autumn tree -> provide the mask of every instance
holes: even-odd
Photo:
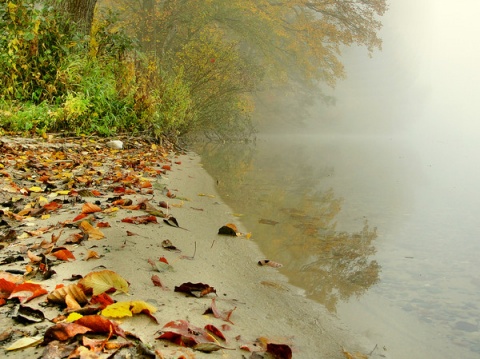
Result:
[[[365,46],[369,52],[382,46],[377,33],[381,26],[379,18],[386,10],[385,0],[354,0],[346,2],[342,0],[287,0],[283,1],[261,0],[208,0],[204,1],[186,0],[128,0],[112,1],[102,0],[101,4],[116,8],[124,12],[124,24],[140,40],[145,51],[156,55],[162,69],[177,74],[181,72],[191,87],[191,95],[199,110],[200,122],[204,128],[212,124],[218,124],[233,117],[247,119],[246,114],[253,109],[251,95],[260,89],[274,86],[298,84],[312,86],[321,83],[333,86],[337,79],[344,77],[344,69],[341,60],[342,47],[354,44]],[[221,104],[236,103],[236,106],[222,106]],[[221,94],[228,94],[228,100]]]

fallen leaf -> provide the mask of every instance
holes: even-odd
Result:
[[[289,346],[285,344],[267,343],[267,345],[266,352],[271,354],[275,357],[273,358],[282,359],[291,359],[292,357],[292,350]]]
[[[36,336],[32,337],[25,337],[18,340],[8,347],[5,348],[5,350],[9,351],[27,348],[27,347],[36,346],[42,343],[43,341],[43,337],[41,336]]]
[[[360,353],[358,352],[353,353],[353,354],[347,351],[343,348],[342,351],[346,359],[368,359],[368,356]]]
[[[121,337],[126,338],[126,333],[115,323],[99,315],[87,315],[77,320],[74,324],[78,324],[85,327],[89,328],[93,333],[100,333],[107,334],[112,333],[116,335]]]
[[[83,233],[87,234],[89,240],[91,239],[96,240],[103,239],[105,236],[99,229],[94,227],[87,221],[82,221],[79,226]]]
[[[98,228],[109,228],[112,226],[107,222],[98,222],[97,225]]]
[[[28,259],[29,258],[32,263],[37,263],[42,261],[44,259],[40,256],[36,255],[29,250],[27,252]]]
[[[100,293],[102,294],[92,296],[92,297],[90,300],[90,304],[97,304],[99,305],[101,309],[103,309],[112,304],[115,302],[107,293]]]
[[[88,203],[84,203],[82,207],[82,213],[86,214],[97,213],[95,212],[100,212],[102,211],[101,207],[95,204],[87,202]]]
[[[159,204],[160,207],[167,209],[171,208],[170,207],[168,203],[164,201],[160,201]]]
[[[223,226],[218,230],[218,234],[222,235],[237,236],[237,231],[235,226],[235,229],[230,226],[228,224]]]
[[[67,311],[76,311],[80,309],[82,309],[81,308],[80,304],[76,301],[76,299],[69,294],[68,293],[65,297],[65,302]]]
[[[173,271],[173,267],[169,264],[162,261],[154,261],[150,259],[149,258],[148,262],[153,268],[159,272],[172,271]]]
[[[51,251],[51,255],[55,256],[58,259],[65,261],[67,261],[71,259],[74,260],[76,259],[72,252],[68,250],[69,249],[62,247],[58,247],[60,248],[56,248]]]
[[[60,322],[51,327],[46,330],[42,344],[44,345],[55,340],[61,341],[65,341],[70,339],[74,337],[79,334],[84,334],[93,330],[85,326],[75,323],[64,323]]]
[[[121,222],[127,223],[138,224],[157,223],[158,223],[155,215],[144,215],[142,216],[128,217],[121,220]]]
[[[51,202],[46,204],[42,207],[49,211],[54,211],[60,209],[62,206],[62,204],[55,201],[53,201]]]
[[[216,290],[212,287],[207,284],[199,283],[194,283],[188,282],[175,287],[174,291],[176,292],[180,292],[188,294],[192,296],[198,297],[202,297],[210,293],[216,293]]]
[[[79,284],[86,288],[93,289],[93,295],[97,295],[105,292],[111,289],[111,288],[115,288],[117,292],[119,291],[124,293],[128,293],[128,282],[123,278],[115,272],[108,270],[105,270],[97,272],[92,272],[88,274],[83,278],[79,282]]]
[[[226,339],[222,332],[217,328],[213,325],[212,324],[208,324],[203,328],[213,334],[217,337],[224,341],[226,341]]]
[[[75,299],[75,301],[81,304],[85,304],[89,301],[81,287],[76,284],[69,284],[71,285],[61,287],[56,289],[47,295],[47,300],[54,303],[61,304],[65,304],[65,297],[70,294],[70,297]]]
[[[178,248],[173,245],[171,241],[167,239],[167,240],[162,241],[162,248],[166,249],[167,250],[177,252],[181,252]]]
[[[143,301],[126,301],[124,302],[117,302],[110,305],[103,309],[101,313],[104,316],[113,318],[117,318],[130,317],[134,314],[138,314],[147,311],[150,313],[154,313],[157,309],[153,306]]]
[[[45,320],[44,313],[40,310],[26,306],[22,305],[17,305],[14,309],[11,317],[16,321],[22,324],[26,324],[39,323]]]
[[[9,299],[17,298],[21,302],[19,303],[24,303],[29,301],[35,298],[43,295],[48,293],[48,291],[38,284],[25,282],[27,283],[17,284],[14,289],[8,298]]]
[[[155,339],[164,339],[181,346],[192,347],[201,343],[211,343],[215,342],[215,338],[205,330],[201,328],[192,325],[188,322],[184,320],[178,320],[169,322],[163,326],[162,330],[162,334]]]
[[[154,286],[160,287],[164,290],[168,290],[167,289],[163,284],[160,279],[157,275],[153,275],[151,278],[152,282],[153,282]]]
[[[234,324],[230,319],[231,316],[236,307],[229,311],[223,312],[217,309],[215,301],[215,298],[212,298],[212,301],[211,306],[202,314],[212,314],[217,318],[221,319],[232,324]]]
[[[277,262],[272,261],[267,259],[263,260],[258,261],[258,265],[263,266],[269,266],[275,268],[279,268],[283,266],[283,265]]]
[[[98,252],[92,250],[88,250],[85,256],[84,260],[89,261],[87,260],[94,259],[98,259],[102,257],[97,253]]]
[[[163,219],[164,223],[165,223],[171,226],[180,228],[178,222],[175,217],[171,216],[167,216],[169,217]]]
[[[192,348],[195,350],[203,352],[208,353],[215,351],[222,350],[220,349],[236,350],[233,348],[228,348],[220,345],[216,343],[201,343],[194,345]]]

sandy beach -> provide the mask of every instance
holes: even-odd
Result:
[[[105,179],[107,173],[120,173],[141,179],[135,183],[148,183],[152,186],[134,187],[134,193],[121,195],[122,199],[131,199],[133,204],[144,203],[176,219],[179,227],[166,223],[160,215],[155,222],[143,224],[126,223],[122,219],[145,215],[145,210],[119,206],[113,212],[109,198],[113,197],[112,188],[119,185],[106,181],[98,181],[97,186],[101,194],[93,198],[83,198],[83,202],[65,205],[43,218],[25,219],[15,222],[17,234],[23,233],[25,223],[30,223],[28,230],[53,226],[42,235],[30,236],[5,243],[0,251],[0,261],[10,256],[24,256],[24,261],[0,265],[1,274],[8,270],[24,270],[29,261],[27,250],[40,254],[42,249],[35,245],[54,236],[60,236],[54,246],[67,248],[76,258],[68,261],[53,260],[55,274],[47,280],[31,279],[51,293],[58,284],[72,284],[68,279],[75,275],[85,276],[90,273],[105,270],[113,271],[128,282],[128,292],[110,296],[116,301],[142,301],[157,309],[151,314],[157,322],[145,314],[135,314],[131,317],[109,318],[125,331],[134,334],[122,340],[145,344],[151,354],[132,354],[135,346],[116,351],[92,351],[73,357],[92,358],[154,357],[161,358],[258,358],[276,357],[264,352],[270,343],[291,348],[293,358],[349,358],[367,358],[354,353],[370,354],[376,345],[355,335],[318,304],[304,297],[301,290],[289,285],[287,279],[271,266],[259,266],[258,262],[266,259],[255,244],[255,233],[247,236],[248,231],[216,193],[214,181],[201,166],[200,159],[195,153],[173,154],[158,154],[156,147],[112,150],[100,143],[93,147],[84,147],[79,150],[65,150],[67,158],[77,161],[100,153],[106,159],[101,163],[92,163],[82,169],[85,173],[93,169]],[[46,305],[46,294],[24,303],[24,305],[42,310],[47,318],[39,323],[23,325],[11,318],[12,309],[17,305],[16,299],[9,299],[0,309],[0,325],[2,358],[47,358],[44,345],[11,351],[4,350],[22,336],[43,336],[46,330],[54,325],[51,320],[63,313],[63,307],[58,305]],[[158,337],[165,332],[164,325],[173,321],[186,321],[193,328],[204,328],[209,325],[219,328],[226,340],[216,339],[217,350],[207,353],[191,347],[183,347]],[[109,227],[98,228],[105,236],[99,240],[90,238],[79,243],[67,244],[69,236],[80,231],[76,226],[65,226],[81,213],[84,204],[95,202],[103,210],[87,217],[95,228],[99,222],[108,223]],[[4,160],[4,174],[0,183],[3,202],[13,195],[9,190],[12,179],[6,176],[15,159]],[[190,294],[175,291],[176,287],[188,282],[206,284],[211,288],[207,294],[200,296],[198,290]],[[118,158],[135,158],[140,153],[150,169],[128,168]],[[238,236],[218,235],[219,228],[229,223],[236,224]],[[155,265],[162,256],[168,261],[170,267]],[[177,251],[166,250],[164,240],[169,240]],[[220,315],[205,314],[213,304]],[[375,351],[369,358],[384,358],[386,354]],[[154,285],[151,276],[157,276],[163,287]],[[93,250],[99,258],[85,259]],[[159,207],[162,201],[168,203],[169,209]],[[68,340],[77,342],[79,335]],[[14,221],[9,217],[7,222],[13,225]],[[30,193],[30,197],[43,193]]]

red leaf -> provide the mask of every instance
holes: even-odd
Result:
[[[79,220],[83,219],[89,215],[85,213],[82,213],[78,215],[73,219],[73,222],[79,221]]]
[[[112,226],[107,222],[98,222],[97,225],[98,228],[108,228]]]
[[[116,194],[124,194],[126,191],[125,187],[116,187],[113,192]]]
[[[212,302],[211,307],[206,310],[203,314],[213,314],[214,316],[232,324],[234,324],[230,319],[231,316],[236,307],[229,311],[223,312],[217,309],[215,301],[215,298],[212,298]]]
[[[23,283],[16,286],[12,292],[8,299],[18,298],[21,303],[27,302],[32,299],[48,293],[43,287],[38,284],[32,283]]]
[[[159,261],[165,263],[165,264],[169,264],[167,259],[163,256],[162,255],[159,259]]]
[[[163,165],[161,168],[165,170],[171,170],[171,166],[169,165]]]
[[[158,223],[156,217],[152,215],[143,215],[145,216],[128,217],[121,220],[121,222],[127,223],[138,224],[146,224],[151,222],[154,223]]]
[[[54,256],[58,259],[62,260],[67,261],[70,259],[74,260],[76,259],[72,252],[65,248],[61,247],[59,248],[53,249],[51,253]]]
[[[49,203],[48,203],[43,206],[43,208],[47,209],[49,211],[54,211],[62,207],[62,204],[54,201]]]
[[[82,317],[75,322],[76,323],[91,329],[92,332],[96,333],[100,333],[107,334],[112,333],[116,335],[121,337],[126,338],[126,334],[118,325],[107,319],[99,315],[88,315]]]
[[[216,340],[203,329],[192,325],[188,322],[184,320],[179,320],[175,321],[172,321],[164,325],[162,331],[163,333],[156,339],[163,339],[168,340],[178,345],[192,347],[200,343],[206,343],[213,342]]]
[[[9,297],[15,288],[17,284],[9,281],[2,278],[0,278],[0,298],[5,298],[5,299]]]
[[[114,303],[115,302],[109,295],[105,293],[101,293],[101,294],[94,296],[90,299],[90,304],[99,304],[102,309],[103,309],[109,305]]]
[[[213,325],[209,324],[207,324],[204,328],[208,331],[210,332],[219,338],[225,341],[226,339],[222,332],[217,328]]]

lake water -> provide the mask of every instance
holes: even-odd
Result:
[[[198,148],[205,167],[218,182],[218,188],[223,197],[253,234],[253,238],[268,258],[285,265],[279,270],[290,278],[291,283],[304,289],[306,295],[323,304],[356,331],[368,337],[393,358],[480,358],[480,112],[478,108],[478,94],[480,53],[476,37],[480,32],[477,16],[480,4],[472,0],[462,0],[455,6],[446,1],[404,1],[392,3],[385,19],[383,51],[369,60],[359,49],[348,49],[345,60],[349,77],[331,93],[338,99],[336,105],[329,108],[319,103],[300,127],[296,118],[281,127],[273,120],[264,125],[255,144],[211,144]]]

